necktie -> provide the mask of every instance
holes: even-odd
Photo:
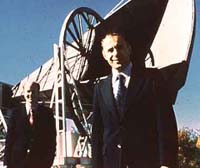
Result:
[[[116,101],[118,109],[120,113],[123,112],[125,101],[125,95],[126,91],[125,82],[125,77],[123,75],[119,74],[117,78],[118,84],[116,97]]]
[[[32,109],[30,109],[29,114],[29,121],[30,125],[33,125],[34,120],[33,113]]]

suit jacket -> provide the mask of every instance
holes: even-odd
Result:
[[[157,79],[144,73],[137,76],[132,76],[128,88],[125,108],[122,115],[120,116],[115,104],[112,88],[112,75],[110,75],[105,79],[101,81],[95,86],[94,95],[94,108],[93,119],[92,142],[92,146],[93,168],[123,168],[124,165],[129,165],[129,168],[157,168],[161,165],[171,166],[171,168],[176,167],[177,159],[177,130],[175,118],[171,103],[168,99],[167,91],[160,79]]]
[[[8,166],[8,168],[33,168],[31,167],[38,168],[50,168],[53,162],[55,156],[56,144],[56,134],[55,123],[53,113],[51,109],[43,106],[39,105],[37,110],[34,114],[34,122],[32,126],[30,126],[28,118],[26,111],[25,105],[21,105],[13,109],[12,110],[11,115],[8,126],[8,131],[6,139],[6,143],[4,159],[4,164]]]

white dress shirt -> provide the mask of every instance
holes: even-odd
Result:
[[[25,105],[26,109],[27,116],[28,115],[29,115],[31,108],[33,109],[31,110],[37,111],[37,106],[35,107],[36,106],[32,107],[30,106],[30,105],[26,103]]]
[[[117,80],[118,75],[120,74],[124,76],[125,78],[125,86],[127,89],[130,81],[131,74],[132,64],[131,62],[130,64],[126,65],[128,66],[124,68],[123,71],[119,72],[115,69],[112,69],[112,85],[114,97],[116,98],[117,94],[118,85]]]
[[[24,106],[26,107],[26,111],[27,115],[29,115],[31,107],[27,104]]]

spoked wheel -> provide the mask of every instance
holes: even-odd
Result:
[[[155,62],[153,53],[151,49],[150,49],[145,59],[145,63],[146,67],[151,67],[155,66]]]
[[[61,67],[62,77],[63,81],[63,87],[66,89],[62,89],[62,93],[66,93],[66,105],[69,109],[69,116],[74,120],[75,124],[78,129],[81,136],[85,139],[83,147],[81,151],[77,152],[80,157],[83,154],[87,147],[86,147],[91,138],[91,125],[89,122],[92,113],[91,106],[92,104],[88,97],[86,93],[87,91],[91,92],[92,88],[86,86],[86,83],[83,83],[82,80],[88,68],[88,61],[91,55],[91,49],[94,42],[95,34],[95,27],[104,20],[94,11],[88,8],[83,7],[75,10],[70,13],[66,18],[62,27],[59,40]]]
[[[96,25],[97,25],[103,20],[100,15],[99,16],[96,12],[89,8],[83,7],[81,7],[71,12],[65,20],[61,30],[59,42],[59,45],[63,47],[66,62],[66,66],[70,73],[71,73],[73,78],[77,81],[81,80],[85,73],[88,67],[88,61],[87,61],[90,56],[91,52],[91,48],[94,41],[95,33],[94,29]]]

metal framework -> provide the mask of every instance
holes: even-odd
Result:
[[[6,117],[7,116],[3,115],[3,111],[4,110],[0,109],[0,133],[1,131],[0,140],[0,160],[3,160],[5,145],[5,138],[7,130]]]

